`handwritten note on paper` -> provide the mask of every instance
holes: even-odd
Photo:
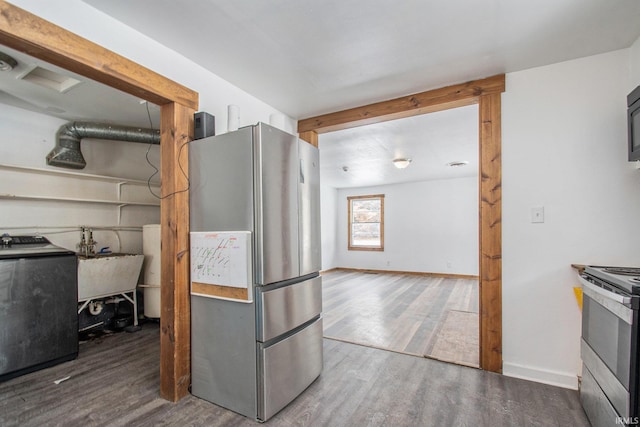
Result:
[[[235,232],[191,232],[191,281],[206,284],[240,288],[248,288],[251,282],[251,272],[250,231],[237,231]]]

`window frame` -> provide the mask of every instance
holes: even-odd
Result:
[[[384,202],[385,194],[373,194],[375,195],[347,196],[348,224],[348,250],[371,251],[384,251]],[[364,199],[376,199],[380,201],[380,244],[375,246],[354,245],[352,241],[352,202],[355,200],[362,200]]]

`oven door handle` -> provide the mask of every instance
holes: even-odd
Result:
[[[607,299],[626,305],[631,305],[631,297],[627,297],[607,290],[593,284],[585,279],[580,277],[583,287]]]
[[[580,277],[583,287],[583,295],[597,303],[617,317],[629,325],[633,324],[634,312],[630,307],[631,305],[631,298],[608,291],[587,281],[585,278]],[[586,305],[586,299],[584,303]]]

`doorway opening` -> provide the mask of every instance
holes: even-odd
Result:
[[[502,373],[502,303],[501,290],[502,286],[501,259],[502,252],[501,235],[501,94],[505,89],[505,75],[499,75],[415,94],[391,100],[327,114],[298,121],[298,130],[301,138],[314,145],[318,146],[318,134],[432,112],[470,105],[478,104],[479,164],[479,315],[479,349],[480,367],[485,370]]]
[[[339,268],[323,275],[325,337],[379,348],[471,366],[479,367],[478,262],[478,105],[462,107],[327,133],[319,136],[323,215],[323,269]],[[371,233],[378,235],[379,245],[353,246],[353,239],[367,239]],[[395,159],[410,159],[407,168],[397,168]],[[374,204],[376,194],[385,204]]]

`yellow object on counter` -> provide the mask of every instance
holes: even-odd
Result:
[[[580,287],[574,287],[573,290],[580,310],[582,310],[583,302],[583,295],[582,288]]]

